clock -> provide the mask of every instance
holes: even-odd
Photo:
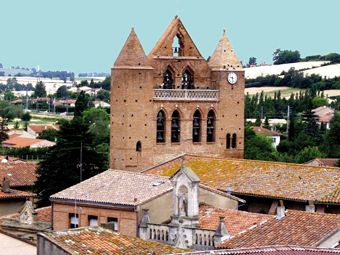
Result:
[[[227,79],[229,83],[233,85],[234,84],[237,82],[238,78],[237,74],[234,72],[230,72],[228,75]]]

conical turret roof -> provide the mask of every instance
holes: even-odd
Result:
[[[137,66],[144,67],[151,67],[151,65],[147,57],[137,36],[134,30],[134,28],[132,28],[131,32],[126,41],[121,51],[114,64],[114,67],[139,67]]]
[[[228,38],[225,33],[224,29],[222,37],[219,42],[209,62],[208,63],[210,68],[213,69],[231,69],[229,68],[235,69],[233,68],[238,69],[242,68],[242,66],[233,49]]]

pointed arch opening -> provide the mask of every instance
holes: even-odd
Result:
[[[185,56],[184,55],[184,51],[183,36],[179,33],[178,32],[174,38],[172,46],[173,50],[173,57]]]
[[[138,152],[142,152],[142,146],[140,141],[139,140],[136,144],[136,151]]]
[[[163,110],[160,110],[157,115],[157,130],[156,139],[157,143],[164,143],[165,141],[165,114]]]
[[[237,140],[237,135],[234,133],[232,136],[232,148],[235,149],[236,148]]]
[[[210,110],[207,117],[207,142],[215,142],[215,121],[216,117],[215,116],[215,112],[212,110]]]
[[[199,110],[196,110],[193,116],[193,142],[201,142],[201,114]]]
[[[188,66],[185,70],[182,75],[182,89],[193,89],[195,88],[194,83],[194,73],[190,67]]]
[[[172,67],[168,66],[166,71],[163,74],[163,89],[172,89],[173,85],[174,75],[174,71],[170,68]]]
[[[171,128],[171,141],[172,143],[176,143],[180,142],[180,116],[178,111],[176,110],[175,110],[172,115]]]

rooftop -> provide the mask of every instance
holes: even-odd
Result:
[[[62,200],[74,200],[86,202],[90,202],[110,204],[134,206],[145,203],[151,199],[161,195],[170,191],[173,189],[172,184],[168,177],[164,177],[139,173],[128,172],[110,169],[104,172],[73,186],[51,196],[51,201]]]
[[[190,167],[201,180],[201,184],[220,190],[225,191],[227,186],[231,187],[232,194],[236,195],[252,195],[286,200],[305,201],[312,200],[316,203],[327,203],[340,204],[340,169],[335,167],[315,166],[251,160],[233,159],[219,158],[215,157],[186,155],[186,166]],[[144,173],[162,176],[171,176],[179,169],[181,162],[181,158],[174,158],[174,159],[145,170]]]
[[[0,193],[0,199],[20,198],[28,198],[35,197],[36,195],[36,194],[29,192],[21,191],[13,189],[10,189],[10,192],[6,193],[3,192],[1,188]]]
[[[230,238],[219,244],[218,248],[226,248],[230,249],[277,245],[288,245],[311,246],[317,246],[340,229],[340,215],[336,214],[329,214],[300,211],[288,210],[283,218],[277,219],[279,218],[274,217],[266,222]]]
[[[34,131],[34,132],[38,133],[42,133],[43,129],[44,130],[52,129],[59,130],[59,125],[29,125],[28,127]]]
[[[254,132],[259,133],[266,134],[264,135],[277,136],[281,136],[283,135],[279,133],[265,128],[256,126],[252,126],[252,130],[253,128]]]
[[[13,137],[12,135],[12,137],[2,142],[3,146],[8,146],[12,148],[18,148],[31,146],[34,147],[46,147],[55,145],[55,143],[47,140],[41,139],[26,138],[18,137]]]
[[[10,182],[11,187],[28,187],[33,185],[35,180],[36,180],[36,175],[35,171],[37,166],[37,162],[27,162],[19,160],[15,161],[10,160],[6,163],[0,163],[0,177],[1,181],[5,176],[6,180],[7,180],[11,181]]]
[[[88,227],[84,228],[81,228],[63,231],[60,231],[49,234],[39,234],[54,243],[55,245],[68,252],[67,254],[122,254],[126,255],[145,254],[171,254],[181,252],[187,252],[188,250],[178,248],[153,241],[148,241],[120,234],[104,228],[98,227]]]
[[[37,213],[37,221],[42,222],[51,223],[52,221],[52,207],[50,206],[46,206],[48,207],[44,207],[36,209],[35,208],[35,212]],[[1,223],[3,218],[13,218],[18,219],[19,217],[19,213],[16,213],[14,214],[2,216],[0,218],[0,225]]]

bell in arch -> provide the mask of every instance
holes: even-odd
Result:
[[[162,120],[161,118],[158,118],[157,122],[157,126],[160,127],[164,126],[163,125]]]
[[[174,118],[172,121],[172,128],[178,128],[177,122]]]
[[[198,134],[198,130],[196,129],[195,128],[193,133],[196,137]]]
[[[177,139],[176,132],[172,132],[172,139]]]
[[[208,128],[207,134],[210,135],[212,134],[212,128]]]
[[[163,137],[161,133],[159,131],[157,134],[157,141],[163,141]]]
[[[196,117],[194,120],[193,126],[194,124],[194,127],[199,127],[198,119]]]

